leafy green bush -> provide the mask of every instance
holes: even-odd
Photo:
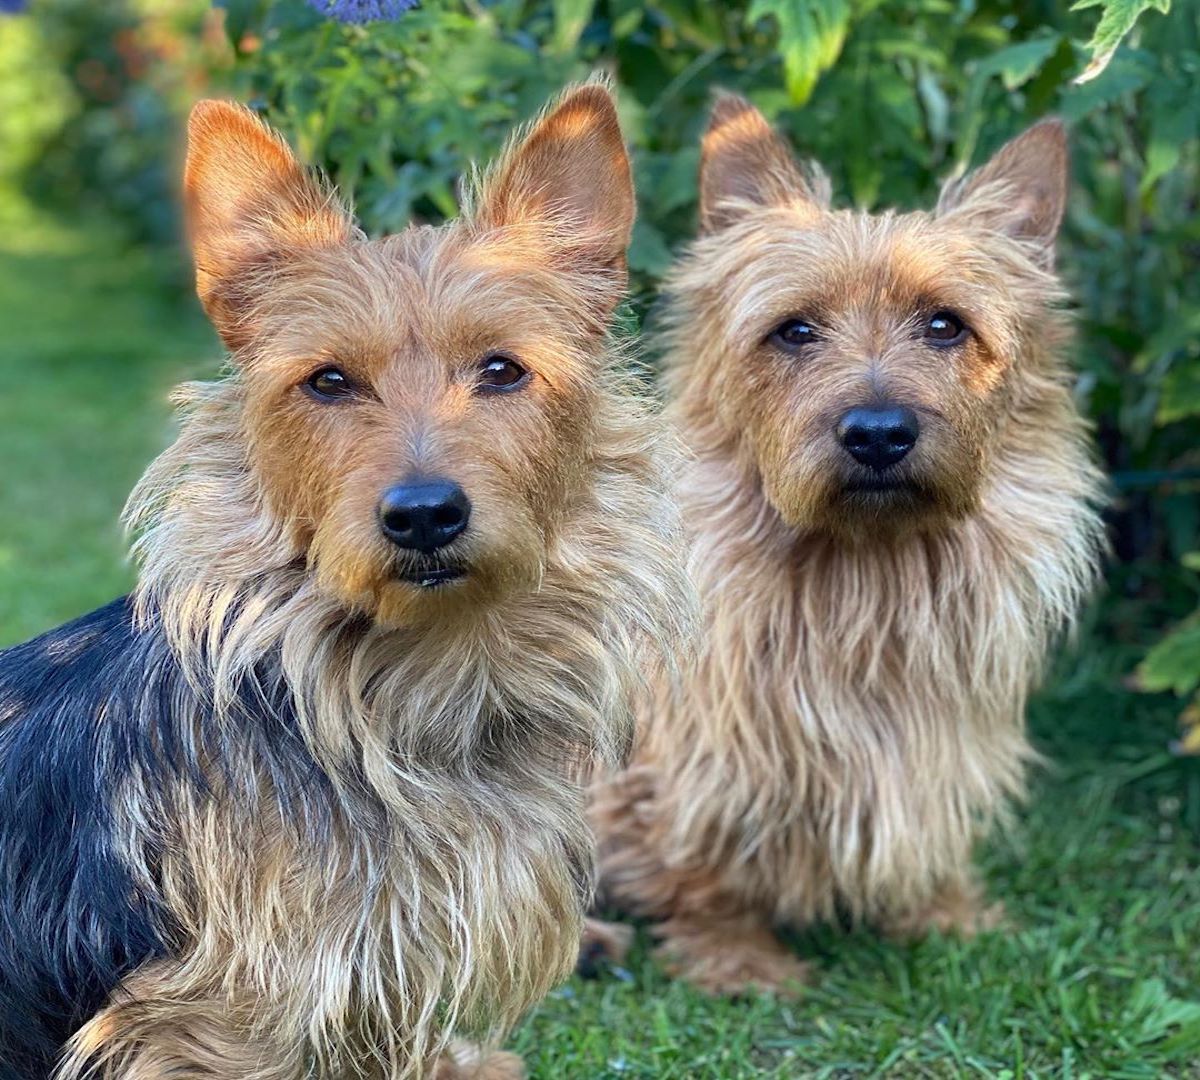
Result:
[[[30,19],[5,18],[0,14],[0,90],[0,182],[8,184],[18,181],[36,161],[39,149],[47,138],[64,123],[74,104],[69,81],[59,69],[41,61],[46,46],[39,26]]]
[[[1190,702],[1179,716],[1183,733],[1175,748],[1180,753],[1200,755],[1200,607],[1153,647],[1138,669],[1136,681],[1142,689],[1152,693],[1170,691]],[[1200,572],[1200,552],[1192,552],[1184,556],[1183,564],[1191,570]]]

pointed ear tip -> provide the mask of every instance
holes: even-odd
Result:
[[[190,111],[191,118],[202,117],[214,113],[232,104],[224,99],[216,98],[200,98],[194,102]]]
[[[718,87],[712,93],[713,110],[724,108],[747,109],[753,107],[747,98],[743,95],[733,91]]]
[[[203,136],[213,125],[220,113],[222,102],[215,99],[201,99],[193,105],[188,116],[187,129],[189,140],[193,140],[199,136]]]
[[[608,79],[596,78],[567,88],[554,103],[551,114],[567,109],[571,111],[579,109],[588,109],[616,117],[616,103],[614,93]]]
[[[206,123],[220,118],[229,117],[248,110],[244,107],[235,102],[224,99],[214,98],[198,99],[192,107],[189,117],[189,123]]]
[[[1068,130],[1064,121],[1056,116],[1049,116],[1040,120],[1027,130],[1026,135],[1041,143],[1065,152],[1068,145]]]
[[[555,100],[525,134],[526,140],[537,140],[543,137],[575,136],[587,132],[607,143],[619,143],[624,149],[624,137],[621,131],[615,99],[611,90],[600,82],[590,81],[568,88]]]
[[[248,124],[260,129],[263,123],[252,110],[236,102],[223,99],[201,99],[194,104],[189,115],[187,128],[189,140],[206,139],[223,129],[236,128],[245,128]]]
[[[721,90],[715,95],[710,113],[709,126],[710,131],[742,117],[757,116],[762,116],[754,105],[746,98],[735,93]]]

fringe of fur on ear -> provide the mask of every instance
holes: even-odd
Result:
[[[569,88],[530,123],[512,137],[501,155],[486,172],[475,174],[467,186],[465,218],[475,230],[505,232],[525,250],[538,251],[552,264],[572,271],[575,280],[588,283],[597,332],[603,330],[621,298],[627,279],[626,255],[636,211],[631,169],[618,120],[610,81],[604,76]]]
[[[702,144],[699,180],[700,198],[699,215],[702,232],[715,232],[763,207],[787,207],[800,212],[829,209],[832,189],[827,176],[816,162],[798,163],[784,139],[772,129],[764,116],[746,99],[728,93],[717,96]]]
[[[983,166],[963,177],[949,181],[940,193],[936,213],[940,216],[957,215],[974,221],[977,225],[1022,241],[1031,262],[1046,267],[1053,267],[1054,244],[1065,210],[1069,173],[1067,135],[1065,127],[1056,117],[1040,121],[1006,144]]]
[[[1042,269],[1053,298],[1061,300],[1066,294],[1061,282],[1053,273],[1053,232],[1048,236],[1027,231],[1030,209],[1019,184],[1008,178],[1000,177],[980,183],[973,175],[946,184],[939,199],[936,215],[950,223],[959,222],[991,234],[1000,251],[1019,264]]]
[[[350,208],[342,203],[328,177],[301,164],[282,137],[258,115],[242,105],[220,99],[197,102],[189,119],[184,185],[187,226],[195,262],[197,293],[216,330],[235,353],[250,341],[257,310],[274,273],[295,253],[334,246],[363,238]]]

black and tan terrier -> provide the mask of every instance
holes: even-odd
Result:
[[[199,296],[233,358],[227,378],[183,389],[183,431],[134,491],[128,511],[141,572],[134,594],[0,657],[0,1079],[273,1080],[521,1075],[519,1061],[490,1048],[571,966],[593,863],[579,779],[590,758],[613,758],[628,741],[630,703],[647,647],[667,641],[680,605],[672,528],[651,418],[625,384],[605,329],[622,294],[634,203],[629,166],[608,89],[594,82],[566,93],[489,171],[460,221],[368,241],[336,199],[250,111],[224,102],[202,102],[191,115],[185,185]],[[452,1041],[461,1032],[484,1043],[483,1051]]]
[[[775,927],[850,917],[898,934],[974,929],[994,922],[970,869],[972,844],[1021,787],[1030,748],[1023,727],[1024,705],[1056,631],[1069,622],[1095,577],[1102,540],[1096,505],[1100,482],[1070,390],[1067,319],[1052,255],[1068,182],[1062,125],[1045,121],[1012,142],[976,173],[944,188],[936,211],[876,215],[831,209],[826,179],[797,165],[786,144],[750,104],[731,96],[718,102],[702,149],[700,237],[675,270],[669,296],[667,375],[676,425],[691,452],[679,492],[706,624],[699,659],[677,695],[664,690],[642,714],[632,768],[598,790],[595,816],[602,852],[602,888],[613,901],[654,921],[670,969],[714,993],[785,987],[803,977],[804,967],[773,936]]]

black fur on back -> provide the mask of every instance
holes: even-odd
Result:
[[[208,713],[158,629],[135,626],[131,599],[123,598],[27,643],[0,652],[0,1080],[47,1080],[66,1039],[100,1008],[125,975],[148,960],[170,956],[179,946],[170,916],[153,887],[154,849],[162,837],[138,836],[143,872],[134,875],[115,839],[114,793],[132,774],[145,792],[145,806],[163,817],[170,817],[170,792],[184,783],[208,790],[201,762],[257,761],[283,804],[290,804],[310,828],[323,779],[296,732],[289,697],[280,679],[260,679],[242,697],[235,741],[203,719]]]

